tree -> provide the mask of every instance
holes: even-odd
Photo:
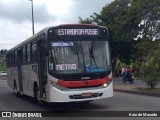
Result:
[[[134,49],[132,44],[130,32],[128,30],[129,28],[127,23],[126,22],[126,17],[127,13],[128,5],[131,0],[116,0],[110,4],[106,5],[102,10],[100,15],[95,13],[85,20],[80,19],[80,23],[95,23],[99,25],[102,25],[107,27],[109,31],[109,40],[111,49],[111,53],[112,63],[113,68],[115,68],[115,64],[118,59],[123,62],[130,64],[131,57],[133,50]]]
[[[152,87],[150,88],[154,88],[156,85],[160,76],[159,67],[160,69],[160,63],[159,59],[160,55],[158,51],[160,50],[159,44],[160,45],[159,41],[160,37],[160,9],[159,4],[160,6],[160,1],[158,0],[151,0],[153,1],[147,0],[138,0],[136,6],[137,6],[136,8],[140,11],[138,15],[139,17],[140,23],[138,24],[138,28],[135,33],[135,39],[137,40],[137,44],[135,46],[136,51],[133,56],[134,56],[134,61],[138,67],[137,66],[137,71],[142,69],[143,72],[142,77],[144,81],[148,85]]]
[[[111,3],[106,5],[102,10],[100,14],[95,13],[88,18],[84,20],[83,21],[80,17],[80,23],[97,23],[95,24],[106,26],[109,30],[109,39],[111,47],[111,53],[113,69],[115,66],[115,64],[118,59],[123,62],[127,63],[127,64],[136,59],[132,59],[139,57],[135,53],[142,52],[138,50],[141,50],[134,47],[138,44],[142,44],[139,42],[146,39],[149,40],[155,40],[160,38],[160,9],[159,4],[160,6],[160,0],[116,0]]]
[[[160,41],[153,41],[147,40],[143,40],[141,43],[142,47],[137,47],[142,51],[143,51],[142,57],[137,59],[137,62],[139,59],[139,63],[136,64],[139,64],[139,68],[143,70],[143,74],[142,72],[141,76],[144,82],[152,88],[154,88],[157,84],[159,80],[160,76],[160,52],[159,54],[160,48]],[[143,54],[148,53],[145,55]]]
[[[1,69],[2,71],[4,67],[5,69],[6,59],[6,54],[7,50],[6,49],[2,49],[1,51],[0,49],[0,63]]]

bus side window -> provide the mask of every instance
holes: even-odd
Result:
[[[31,61],[31,49],[30,42],[27,46],[27,63],[30,63]]]
[[[12,52],[10,54],[10,64],[12,68],[13,63]]]
[[[12,57],[10,52],[9,56],[10,58],[9,59],[10,63],[9,61],[10,67],[12,66],[11,61],[12,63]]]
[[[15,51],[13,51],[12,54],[12,66],[15,66]]]
[[[32,62],[36,62],[36,42],[33,42],[32,45],[32,55],[31,53],[32,57],[30,58],[32,58]]]
[[[15,66],[17,66],[17,51],[15,51]]]
[[[23,58],[22,63],[25,64],[26,62],[26,48],[27,47],[23,46],[22,51]]]

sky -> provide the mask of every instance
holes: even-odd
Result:
[[[80,17],[83,19],[87,18],[95,12],[100,13],[103,7],[108,4],[112,2],[114,0],[33,0],[34,20],[35,26],[34,24],[35,32],[36,33],[46,27],[51,26],[56,26],[60,24],[65,24],[78,23],[79,21],[78,17]],[[10,49],[21,42],[32,36],[32,22],[31,5],[31,1],[29,0],[0,0],[0,49]]]

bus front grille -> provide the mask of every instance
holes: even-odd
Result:
[[[83,79],[84,80],[88,80],[101,79],[106,77],[107,76],[103,74],[101,75],[95,76],[97,75],[93,76],[94,75],[90,76],[74,76],[67,78],[69,77],[63,77],[63,79],[67,81],[68,80],[74,81],[79,80],[80,80],[83,78],[89,78],[87,79]]]
[[[102,93],[92,93],[91,96],[82,96],[81,94],[75,95],[70,95],[69,98],[72,99],[80,99],[93,98],[100,97],[104,94]]]

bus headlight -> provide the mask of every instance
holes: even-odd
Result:
[[[105,84],[103,84],[103,87],[107,87],[108,86],[105,82]]]
[[[103,84],[104,89],[105,88],[109,86],[112,82],[112,79],[110,80],[106,83]]]

